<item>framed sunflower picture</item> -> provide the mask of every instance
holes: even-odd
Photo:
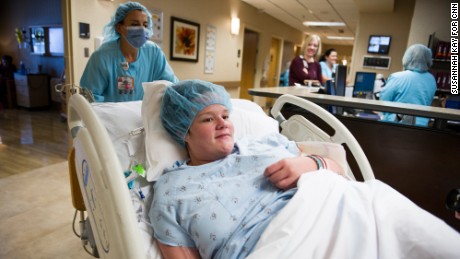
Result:
[[[171,30],[170,53],[170,59],[175,60],[193,62],[198,62],[199,48],[200,29],[200,25],[197,23],[189,21],[175,17],[171,17]]]

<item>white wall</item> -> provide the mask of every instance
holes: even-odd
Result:
[[[370,71],[384,74],[386,78],[392,73],[402,70],[402,57],[407,47],[416,43],[427,45],[428,43],[429,35],[435,32],[437,38],[448,42],[450,38],[450,0],[440,0],[436,1],[428,0],[395,0],[395,10],[391,13],[360,13],[360,17],[359,24],[355,39],[355,43],[353,47],[353,54],[350,74],[353,81],[355,71]],[[391,65],[389,70],[367,69],[362,68],[363,55],[368,55],[366,50],[368,39],[370,34],[380,34],[378,33],[392,35],[392,41],[390,49]]]
[[[417,0],[415,6],[411,24],[411,28],[407,45],[408,46],[418,43],[424,44],[428,44],[429,35],[435,32],[438,39],[445,41],[450,41],[450,0],[440,0],[436,1],[428,0]]]
[[[415,3],[415,0],[395,0],[395,4],[393,12],[377,13],[366,13],[360,12],[358,29],[357,30],[354,43],[350,73],[350,81],[354,83],[354,76],[356,71],[366,71],[380,73],[387,77],[392,73],[402,70],[402,57],[407,45],[407,41],[410,30],[413,13],[413,7]],[[363,56],[368,55],[367,51],[369,36],[373,34],[376,35],[392,35],[390,50],[387,56],[391,57],[391,62],[389,70],[363,68],[362,64],[363,60]],[[381,56],[379,55],[370,55],[373,56]]]
[[[109,22],[111,17],[115,11],[119,1],[109,2],[111,1],[81,0],[66,0],[70,1],[71,17],[70,21],[71,25],[71,50],[68,51],[69,58],[73,65],[73,73],[71,73],[74,78],[74,84],[79,85],[80,78],[83,73],[84,69],[89,58],[84,56],[84,49],[88,47],[90,55],[94,50],[94,43],[95,37],[102,35],[102,27]],[[79,23],[90,23],[90,39],[85,39],[79,38]]]

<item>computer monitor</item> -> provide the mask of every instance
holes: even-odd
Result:
[[[333,80],[328,80],[326,83],[326,94],[337,96],[345,96],[346,79],[347,73],[347,67],[343,65],[337,65],[335,71],[335,73],[333,73]],[[342,112],[342,107],[328,106],[329,113],[330,112],[334,114],[341,114]]]
[[[361,98],[372,99],[373,97],[373,93],[374,85],[376,77],[376,73],[372,72],[363,72],[359,71],[357,72],[356,72],[354,85],[353,92],[353,97],[357,97]]]
[[[335,78],[335,95],[340,96],[345,96],[346,84],[347,68],[348,67],[340,64],[339,64],[336,69]]]
[[[333,74],[333,78],[332,80],[328,80],[325,85],[325,93],[331,95],[345,96],[346,79],[347,71],[347,67],[343,65],[337,65]]]
[[[391,36],[387,35],[370,35],[368,43],[368,53],[379,54],[388,54],[389,52],[390,45],[391,41]]]

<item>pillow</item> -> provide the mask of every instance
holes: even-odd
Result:
[[[278,122],[274,119],[266,115],[262,108],[254,102],[248,100],[242,99],[231,99],[233,107],[233,110],[230,116],[235,128],[234,133],[234,139],[237,140],[245,136],[250,137],[254,136],[255,137],[273,133],[274,132],[279,132],[279,126]]]
[[[172,83],[168,81],[162,80],[149,83],[143,83],[144,93],[144,98],[142,104],[142,119],[145,131],[146,164],[147,170],[146,177],[148,181],[154,181],[159,178],[164,168],[172,165],[175,161],[185,159],[187,155],[185,150],[178,143],[173,140],[162,126],[160,116],[160,111],[162,99],[166,86]]]
[[[132,101],[128,102],[120,102],[92,103],[93,109],[105,127],[112,142],[122,168],[125,171],[129,169],[130,163],[140,163],[145,164],[145,156],[144,133],[136,131],[135,130],[143,127],[141,113],[141,107],[142,101]]]
[[[144,99],[142,103],[142,119],[145,130],[145,142],[147,177],[147,181],[154,181],[160,177],[164,169],[172,165],[175,161],[187,159],[186,150],[173,140],[162,126],[160,116],[160,112],[162,97],[166,87],[172,83],[170,81],[158,81],[143,83],[144,93]],[[279,132],[278,122],[266,115],[260,106],[253,102],[241,99],[232,99],[233,111],[230,118],[234,124],[235,132],[235,141],[244,136],[259,136],[275,132]]]

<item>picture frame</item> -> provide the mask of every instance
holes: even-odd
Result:
[[[199,52],[200,26],[200,24],[176,17],[171,17],[171,28],[170,55],[170,59],[174,60],[192,62],[198,62]]]

